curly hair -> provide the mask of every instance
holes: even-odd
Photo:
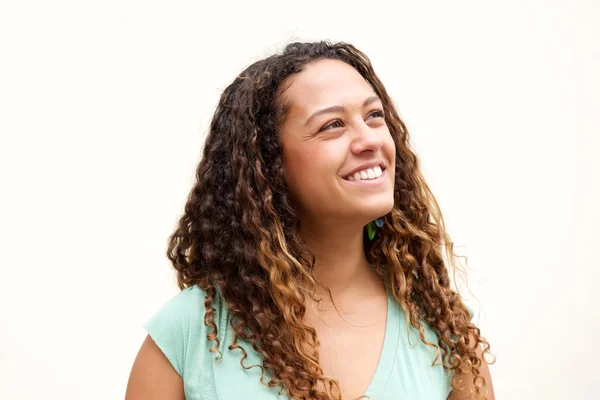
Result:
[[[472,373],[477,396],[485,399],[486,385],[479,368],[484,361],[476,355],[477,345],[482,344],[489,353],[489,343],[480,335],[458,293],[451,289],[448,269],[441,254],[443,246],[456,273],[453,245],[446,231],[438,204],[421,174],[417,157],[410,149],[408,131],[366,55],[349,43],[321,41],[310,43],[289,43],[282,52],[254,63],[248,67],[223,91],[211,122],[200,162],[196,171],[196,182],[187,199],[185,210],[168,242],[167,256],[176,270],[179,290],[196,284],[206,292],[204,324],[212,329],[206,337],[216,345],[209,351],[221,353],[212,303],[217,293],[225,299],[230,313],[234,339],[228,350],[239,348],[244,352],[239,364],[246,369],[258,366],[261,370],[260,382],[270,387],[279,386],[295,399],[340,400],[341,394],[339,382],[323,374],[318,355],[319,342],[315,329],[304,322],[306,295],[314,292],[317,283],[313,274],[315,258],[299,236],[300,220],[292,204],[282,168],[282,154],[278,130],[290,109],[282,99],[285,80],[311,63],[323,59],[340,60],[352,66],[372,87],[383,103],[385,119],[396,147],[394,196],[394,208],[383,217],[385,223],[371,242],[363,232],[363,242],[367,259],[381,277],[389,281],[391,292],[406,313],[406,322],[419,330],[422,342],[436,349],[435,364],[441,354],[444,368],[455,371],[450,385],[457,389],[460,375]],[[247,341],[263,357],[263,365],[244,366],[246,352],[237,340]],[[430,343],[425,338],[422,323],[428,324],[437,334],[438,344]],[[265,368],[273,378],[265,382]]]

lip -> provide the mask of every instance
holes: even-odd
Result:
[[[350,181],[342,178],[343,181],[348,184],[363,187],[369,187],[367,188],[377,187],[383,185],[388,179],[387,168],[382,170],[382,175],[374,179],[366,180]]]

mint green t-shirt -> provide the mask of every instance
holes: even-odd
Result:
[[[207,328],[204,324],[204,302],[205,292],[196,285],[183,290],[168,301],[143,326],[183,379],[186,400],[237,400],[241,399],[264,400],[287,399],[286,392],[279,387],[269,388],[260,382],[260,368],[256,367],[246,370],[240,366],[241,349],[228,350],[233,338],[233,330],[230,325],[227,307],[217,294],[212,305],[216,309],[215,320],[218,330],[222,359],[217,363],[218,353],[208,352],[216,343],[206,339]],[[372,400],[446,400],[451,389],[450,382],[453,375],[440,365],[432,366],[436,350],[421,341],[417,330],[409,324],[409,336],[406,329],[405,313],[393,296],[387,284],[388,308],[383,348],[375,374],[365,394]],[[248,357],[244,361],[244,366],[262,365],[261,357],[248,342],[240,339],[238,343],[246,350]],[[423,323],[426,340],[437,345],[436,333]],[[265,382],[271,379],[265,370]],[[473,310],[467,305],[472,319]]]

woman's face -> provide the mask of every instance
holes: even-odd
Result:
[[[343,218],[360,219],[363,224],[387,213],[392,209],[394,202],[395,146],[383,116],[383,105],[368,82],[351,66],[341,61],[326,59],[312,63],[301,72],[290,77],[284,82],[286,89],[283,94],[283,100],[289,103],[289,112],[280,129],[283,157],[283,168],[286,181],[302,218],[334,219]]]

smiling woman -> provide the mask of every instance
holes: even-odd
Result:
[[[324,224],[354,231],[354,240],[359,248],[363,243],[359,234],[366,223],[389,212],[394,206],[395,145],[383,115],[383,103],[372,87],[353,67],[342,61],[333,59],[324,59],[312,63],[284,83],[279,97],[287,114],[279,128],[285,179],[302,225],[308,227],[319,227]],[[334,104],[321,110],[320,106]]]
[[[490,375],[483,355],[490,347],[472,321],[473,313],[450,286],[449,274],[455,265],[450,241],[439,208],[419,170],[418,161],[409,144],[409,134],[366,55],[348,43],[291,43],[282,52],[250,65],[224,91],[215,112],[197,172],[197,179],[175,232],[171,237],[167,254],[177,272],[180,291],[143,325],[149,331],[132,368],[126,399],[274,399],[281,398],[331,400],[367,399],[494,399]],[[448,252],[450,263],[444,263],[443,248]],[[377,220],[377,232],[367,230]]]

